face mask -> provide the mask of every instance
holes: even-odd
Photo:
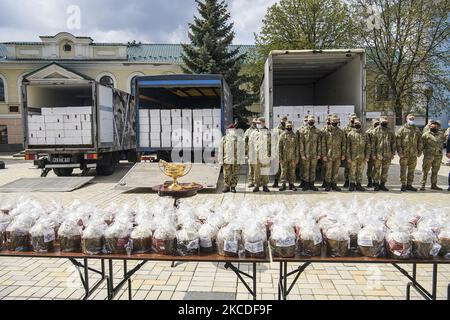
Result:
[[[288,131],[291,132],[293,131],[293,128],[291,127],[289,127],[285,129]]]
[[[379,123],[375,124],[374,123],[374,128],[375,128],[379,127]]]
[[[285,126],[285,122],[281,122],[281,124],[284,128]]]
[[[333,128],[334,127],[337,127],[338,125],[338,123],[332,123]]]
[[[413,120],[409,120],[407,123],[410,125],[415,125],[415,121]]]
[[[361,125],[355,125],[355,129],[361,129]]]
[[[327,122],[327,125],[331,125],[331,122]]]
[[[228,132],[231,136],[235,136],[236,132],[235,130],[229,130]]]
[[[351,122],[350,120],[351,124],[354,124],[355,120],[351,120]]]
[[[315,122],[308,122],[308,125],[312,127],[313,126],[315,125]]]
[[[256,125],[257,129],[261,129],[264,127],[260,124],[258,124]]]
[[[304,121],[304,125],[308,125],[308,121]]]
[[[387,128],[388,124],[389,123],[381,123],[381,125],[383,128]]]
[[[437,133],[438,131],[438,129],[436,128],[430,128],[430,131],[433,133]]]

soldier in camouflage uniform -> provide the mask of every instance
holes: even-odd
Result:
[[[390,166],[392,161],[395,156],[396,151],[395,142],[395,136],[393,132],[388,128],[388,119],[385,117],[380,117],[380,126],[376,128],[373,132],[372,139],[372,156],[375,162],[374,165],[374,183],[375,191],[390,191],[386,188],[385,184],[387,180]]]
[[[254,118],[251,125],[249,129],[246,130],[244,135],[245,149],[245,155],[248,160],[250,158],[249,151],[249,138],[252,132],[253,132],[257,129],[256,126],[257,120],[258,119]],[[248,187],[252,188],[255,186],[254,183],[254,168],[255,166],[249,162],[248,166],[249,170],[248,177]]]
[[[439,131],[438,122],[433,122],[430,126],[430,130],[423,134],[422,138],[424,159],[423,160],[423,170],[422,185],[421,190],[424,191],[428,174],[431,168],[431,190],[442,190],[442,188],[438,187],[437,184],[438,173],[441,165],[442,159],[442,151],[444,143],[443,136]]]
[[[346,136],[353,128],[355,119],[357,119],[357,115],[354,113],[353,113],[349,115],[349,123],[345,126],[343,130]],[[345,182],[343,186],[344,188],[348,188],[349,186],[349,173],[350,169],[347,162],[345,162],[345,169],[344,174]]]
[[[321,130],[321,136],[323,137],[326,132],[329,131],[332,126],[332,121],[333,115],[329,114],[327,117],[326,121],[326,125]],[[327,189],[327,185],[325,177],[326,177],[326,166],[322,158],[322,171],[323,183],[321,187],[321,188],[326,189]]]
[[[298,129],[296,133],[298,141],[299,141],[302,131],[308,128],[308,120],[309,116],[307,115],[305,115],[303,119],[303,125]],[[305,186],[305,182],[303,178],[303,167],[300,159],[299,164],[299,175],[301,182],[299,186],[299,188],[303,188]]]
[[[266,127],[265,122],[265,118],[259,118],[257,124],[257,130],[253,132],[250,136],[249,142],[249,146],[253,151],[255,157],[254,161],[255,165],[255,187],[252,192],[258,192],[261,190],[258,188],[262,187],[264,192],[271,192],[268,188],[271,156],[272,140],[272,135],[270,130]]]
[[[298,141],[297,136],[293,131],[293,123],[289,121],[286,124],[286,129],[281,135],[279,139],[278,145],[279,153],[279,162],[281,166],[281,177],[282,187],[278,190],[282,191],[286,191],[286,183],[289,183],[289,190],[297,191],[294,185],[296,178],[295,173],[295,169],[297,164],[299,160]]]
[[[282,116],[280,122],[276,130],[277,135],[278,139],[281,135],[281,134],[285,132],[286,128],[286,122],[288,121],[288,117],[286,116]],[[271,186],[274,188],[278,188],[279,184],[280,177],[281,173],[281,165],[279,165],[279,167],[274,179],[274,184]]]
[[[346,142],[345,133],[338,126],[340,120],[338,116],[333,116],[331,120],[331,125],[327,129],[322,131],[321,144],[321,153],[325,169],[325,191],[329,191],[332,189],[335,191],[342,191],[337,185],[337,180],[340,166],[342,160],[345,160],[346,148]]]
[[[304,191],[312,190],[313,191],[319,191],[314,185],[316,176],[316,172],[317,162],[321,155],[321,145],[320,141],[321,137],[321,131],[315,127],[315,120],[314,116],[308,116],[308,127],[300,131],[299,138],[299,153],[303,170],[303,179],[306,183],[302,189]]]
[[[431,125],[434,121],[433,119],[429,119],[427,125],[424,127],[423,131],[423,135],[424,134],[430,131],[430,127]]]
[[[238,181],[238,177],[239,173],[240,165],[244,163],[244,142],[242,137],[237,134],[235,125],[231,124],[228,128],[227,133],[221,140],[219,151],[219,163],[223,166],[224,180],[225,186],[223,192],[225,193],[230,192],[236,193],[236,188]]]
[[[422,134],[419,128],[415,126],[415,117],[412,113],[407,116],[407,123],[399,129],[396,135],[396,144],[397,152],[400,158],[400,177],[402,185],[400,190],[404,192],[408,190],[416,192],[418,190],[412,186],[414,179],[414,174],[417,163],[417,158],[421,156],[423,150],[422,143]]]
[[[370,156],[367,165],[367,175],[368,183],[367,188],[371,188],[373,187],[374,169],[374,160],[371,154]],[[372,146],[373,132],[380,124],[379,119],[373,119],[372,122],[372,127],[367,130],[366,133],[370,142]]]
[[[346,147],[346,158],[350,168],[350,172],[349,176],[350,182],[349,191],[366,191],[366,189],[362,187],[362,179],[363,171],[365,164],[368,160],[371,154],[371,150],[370,139],[367,133],[363,132],[361,123],[359,119],[355,119],[354,128],[349,132],[347,136]]]

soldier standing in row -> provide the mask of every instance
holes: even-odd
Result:
[[[367,165],[367,175],[368,183],[367,188],[371,188],[373,187],[374,169],[374,160],[372,155],[370,155]],[[379,119],[373,119],[372,122],[372,127],[367,130],[366,133],[368,138],[371,145],[373,145],[372,140],[373,142],[373,133],[376,128],[380,125],[380,123]]]
[[[313,191],[319,191],[314,185],[316,176],[316,172],[317,162],[320,157],[321,153],[320,142],[321,133],[315,126],[315,120],[314,116],[308,116],[308,127],[300,131],[299,136],[299,153],[301,161],[303,172],[303,179],[306,183],[302,189],[304,191],[312,190]]]
[[[332,189],[335,191],[342,191],[337,185],[337,180],[340,166],[342,160],[345,160],[346,146],[346,142],[345,133],[338,126],[340,120],[338,116],[333,116],[332,118],[331,125],[327,129],[322,131],[321,146],[321,153],[325,170],[325,191],[329,191]]]
[[[249,140],[250,136],[253,132],[257,130],[256,126],[257,120],[258,119],[254,118],[249,129],[247,129],[244,135],[245,149],[245,155],[248,160],[251,156],[249,154]],[[248,165],[249,169],[248,178],[248,187],[252,188],[255,186],[254,181],[254,170],[255,166],[253,164],[249,163]]]
[[[282,186],[279,191],[286,191],[286,183],[289,183],[289,190],[297,191],[294,185],[296,178],[295,171],[297,164],[299,161],[299,152],[297,135],[293,131],[293,124],[290,120],[286,124],[286,130],[280,135],[278,144],[279,152],[279,161],[281,168],[281,178]]]
[[[441,165],[442,159],[442,151],[444,143],[443,136],[439,131],[438,123],[434,120],[430,125],[429,131],[424,133],[422,137],[423,149],[424,156],[423,163],[423,168],[422,186],[420,190],[425,191],[425,187],[428,174],[431,168],[431,190],[443,190],[437,185],[438,173]]]
[[[328,115],[326,121],[326,125],[321,130],[321,140],[326,133],[328,131],[331,129],[331,123],[333,115]],[[326,166],[323,160],[322,167],[322,171],[323,183],[321,187],[321,188],[326,189],[326,178],[325,180],[326,174]]]
[[[399,129],[396,135],[396,144],[397,152],[400,158],[400,169],[401,189],[402,193],[408,190],[416,192],[418,190],[412,186],[414,179],[414,174],[417,163],[417,158],[421,156],[423,150],[422,141],[422,134],[419,128],[415,126],[415,117],[412,113],[407,116],[407,123]]]
[[[354,128],[349,132],[347,136],[346,147],[346,157],[350,170],[349,176],[350,182],[349,187],[349,191],[366,191],[366,189],[362,187],[362,177],[365,164],[367,163],[369,159],[371,154],[371,150],[370,139],[367,133],[364,133],[361,128],[362,128],[361,123],[359,119],[355,119]]]
[[[255,185],[253,192],[259,192],[261,186],[264,192],[271,192],[268,188],[271,156],[272,138],[270,130],[266,126],[265,122],[265,118],[259,118],[257,124],[257,130],[253,132],[250,136],[249,143],[249,148],[253,150],[254,155],[254,159],[250,159],[255,165],[255,173],[254,177]]]
[[[373,132],[373,137],[372,154],[374,161],[374,181],[375,191],[390,191],[386,188],[385,184],[387,181],[390,166],[392,161],[395,156],[396,151],[395,144],[395,136],[393,132],[388,128],[388,119],[385,117],[380,117],[380,126],[376,128]]]
[[[296,133],[298,141],[299,141],[302,131],[308,128],[308,120],[309,116],[307,114],[303,119],[303,125],[298,129]],[[303,171],[303,168],[301,160],[299,162],[299,174],[301,182],[299,186],[299,188],[303,189],[305,187],[305,183]]]
[[[349,115],[349,123],[345,126],[343,130],[346,136],[354,127],[354,123],[357,118],[357,114],[353,113]],[[349,173],[350,169],[347,162],[345,164],[345,169],[344,174],[345,182],[343,186],[344,188],[348,188],[349,186]]]
[[[223,137],[222,137],[219,150],[219,163],[223,166],[223,170],[225,186],[223,190],[224,194],[229,192],[236,193],[236,188],[238,181],[238,177],[239,173],[240,165],[244,163],[244,156],[243,152],[244,144],[242,137],[237,134],[235,125],[232,124],[228,126],[227,134]]]
[[[280,123],[277,128],[276,131],[278,139],[279,139],[283,132],[284,133],[286,129],[286,122],[288,121],[288,117],[286,116],[282,116],[284,117],[281,117]],[[273,188],[277,188],[279,187],[279,183],[281,172],[281,167],[279,164],[278,170],[276,174],[274,179],[274,183],[272,186]]]

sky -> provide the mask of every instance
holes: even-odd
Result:
[[[39,36],[44,35],[54,35],[62,31],[66,31],[78,36],[90,36],[96,42],[126,42],[134,40],[146,43],[173,43],[188,42],[188,24],[196,13],[196,4],[194,0],[0,0],[0,42],[19,41],[40,41]],[[227,0],[236,35],[234,44],[254,44],[254,32],[259,32],[262,20],[269,6],[274,4],[278,0]]]

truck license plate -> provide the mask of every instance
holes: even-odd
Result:
[[[69,163],[71,162],[71,158],[53,158],[52,161],[54,163]]]

